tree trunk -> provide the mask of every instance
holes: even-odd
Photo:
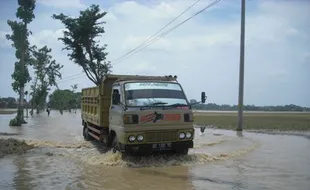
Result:
[[[37,77],[36,77],[34,86],[32,99],[31,104],[31,111],[33,114],[34,106],[34,97],[36,96],[36,92],[37,80],[38,80]]]
[[[16,122],[16,126],[21,126],[22,124],[22,119],[21,121],[22,116],[22,112],[23,112],[21,108],[21,90],[20,88],[19,93],[18,108],[16,120],[17,124]]]
[[[25,124],[24,117],[24,111],[23,107],[24,101],[23,102],[24,98],[24,85],[21,85],[20,87],[19,98],[18,111],[17,116],[16,120],[17,118],[17,126],[21,126],[24,122]],[[22,48],[20,54],[21,54],[20,57],[21,55],[20,64],[20,70],[22,77],[24,74],[24,48]]]
[[[17,126],[21,126],[22,124],[27,123],[24,119],[24,104],[25,88],[25,84],[21,84],[20,89],[20,96],[18,108],[17,121]],[[23,41],[21,45],[20,52],[20,68],[21,76],[24,77],[25,72],[24,67],[25,69],[25,49],[26,51],[25,42],[26,34],[24,34],[22,41],[23,39]],[[27,28],[27,24],[25,24],[25,28]]]

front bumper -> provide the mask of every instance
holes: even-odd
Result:
[[[186,141],[172,142],[158,143],[140,144],[123,144],[121,148],[125,152],[129,152],[146,151],[148,152],[153,151],[175,151],[184,149],[193,148],[194,145],[193,140],[190,140]],[[162,146],[163,145],[165,146]]]
[[[194,131],[195,132],[193,128],[186,128],[188,129],[184,129],[164,130],[158,130],[146,131],[132,132],[128,132],[124,133],[124,134],[119,141],[120,143],[128,145],[138,145],[157,143],[176,142],[174,143],[181,142],[192,141],[195,135]],[[140,141],[135,140],[132,142],[129,141],[129,137],[134,136],[136,139],[138,135],[142,135],[144,140]],[[186,134],[187,132],[191,132],[191,137],[188,138],[186,137],[182,139],[178,136],[182,133]]]

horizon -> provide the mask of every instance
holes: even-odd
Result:
[[[291,105],[298,106],[304,108],[310,108],[310,107],[306,106],[298,105],[294,104],[290,104],[276,105],[262,105],[248,104],[244,104],[244,106],[248,106],[263,107],[272,107],[283,106],[287,106]],[[223,104],[211,102],[209,102],[205,101],[207,102],[203,103],[204,105],[211,104],[215,104],[220,106],[227,105],[232,106],[230,107],[234,106],[237,106],[237,104]],[[5,97],[0,95],[0,99],[3,98],[11,98],[9,97]],[[17,98],[12,96],[12,98],[15,98],[17,103],[19,98]],[[189,100],[194,100],[198,101],[195,99],[188,99],[189,103],[191,101]],[[61,90],[71,90],[69,89],[58,89]],[[47,97],[47,103],[48,101],[49,97],[48,99]],[[245,109],[244,111],[246,111]],[[25,99],[26,101],[26,98]],[[29,100],[28,101],[29,103]]]

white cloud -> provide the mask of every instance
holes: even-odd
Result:
[[[84,6],[80,1],[81,0],[38,0],[38,3],[40,3],[47,6],[51,6],[57,8],[63,9],[72,8],[81,8],[81,9],[85,8],[85,4]]]
[[[142,51],[115,65],[112,72],[119,74],[145,74],[160,75],[167,74],[178,75],[180,81],[188,94],[189,98],[199,98],[200,91],[206,91],[210,102],[236,104],[238,93],[240,26],[240,10],[238,3],[229,1],[221,1],[218,5],[186,23]],[[278,104],[293,103],[310,105],[310,89],[305,87],[310,85],[310,77],[305,71],[309,69],[309,64],[302,64],[309,61],[310,47],[305,45],[310,42],[306,19],[310,14],[305,7],[304,1],[277,2],[271,1],[258,1],[256,6],[251,6],[247,12],[246,27],[245,103],[254,104]],[[102,43],[108,44],[109,60],[113,60],[123,55],[160,29],[195,1],[181,0],[158,0],[151,4],[141,3],[134,1],[117,2],[108,7],[101,5],[102,9],[108,12],[105,18],[106,24],[104,24],[106,32],[100,39]],[[46,44],[53,49],[53,55],[55,59],[65,65],[63,72],[64,77],[80,73],[81,69],[70,61],[62,49],[64,45],[56,39],[61,36],[62,26],[59,21],[43,16],[44,20],[37,16],[35,21],[31,25],[34,34],[31,38],[32,43],[42,46]],[[60,83],[60,87],[68,87],[73,83],[79,83],[81,88],[92,84],[85,76],[74,80]],[[183,20],[206,5],[205,0],[190,11],[177,20],[172,26]],[[57,5],[63,7],[73,5],[73,1],[66,4],[64,0]],[[89,1],[88,5],[102,1]],[[282,98],[277,98],[278,93],[284,94]],[[46,1],[45,5],[56,6],[48,3],[53,1]],[[44,15],[54,13],[40,13]],[[36,30],[40,25],[40,31]],[[80,3],[76,1],[76,5]]]

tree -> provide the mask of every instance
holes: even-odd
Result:
[[[67,110],[70,112],[71,109],[76,109],[80,106],[81,102],[81,93],[79,92],[74,92],[71,90],[67,89],[63,90],[57,89],[49,96],[49,104],[51,108],[59,110],[61,114],[63,114],[63,110]],[[76,102],[76,104],[72,104],[72,102]]]
[[[74,111],[76,114],[77,103],[78,105],[78,99],[77,98],[79,97],[74,96],[75,91],[77,90],[78,86],[77,84],[73,84],[75,85],[71,85],[71,90],[73,94],[73,97],[71,101],[70,99],[70,106],[71,104],[72,108],[76,109]],[[71,109],[69,109],[70,114],[71,113]]]
[[[66,29],[63,33],[63,37],[59,38],[65,46],[64,50],[71,51],[68,55],[70,59],[75,63],[82,67],[87,76],[95,85],[99,85],[102,80],[103,76],[111,72],[112,67],[109,61],[106,61],[106,57],[108,53],[105,52],[107,45],[100,46],[99,43],[101,41],[95,39],[105,32],[104,27],[101,26],[106,22],[98,21],[103,18],[108,12],[101,12],[99,5],[92,5],[84,11],[80,11],[79,17],[75,18],[70,17],[61,13],[62,14],[56,15],[55,13],[52,17],[55,19],[60,20],[64,25]]]
[[[17,108],[16,99],[13,97],[0,97],[0,108]]]
[[[194,104],[198,102],[196,101],[198,100],[192,99],[190,100],[190,104]]]
[[[34,59],[33,65],[35,72],[35,78],[34,83],[31,87],[32,91],[32,114],[35,105],[37,109],[37,114],[41,110],[42,110],[46,102],[47,94],[48,96],[49,87],[55,86],[58,88],[56,81],[57,78],[61,79],[61,75],[60,71],[63,67],[64,66],[59,64],[54,60],[52,60],[52,56],[50,54],[52,50],[45,46],[38,50],[36,46],[33,46],[32,51]]]
[[[19,61],[15,62],[15,67],[14,71],[12,75],[13,80],[12,86],[14,91],[19,93],[19,97],[18,110],[17,117],[10,121],[10,125],[19,126],[23,125],[21,123],[26,123],[23,116],[24,116],[24,92],[25,84],[31,80],[28,69],[28,66],[31,65],[31,60],[29,50],[29,45],[28,36],[32,33],[28,29],[28,25],[35,17],[33,12],[35,8],[35,0],[18,0],[18,4],[19,6],[16,13],[16,17],[22,20],[21,22],[8,20],[7,23],[10,27],[12,31],[12,34],[5,35],[7,39],[13,41],[12,45],[16,50],[15,56]]]

